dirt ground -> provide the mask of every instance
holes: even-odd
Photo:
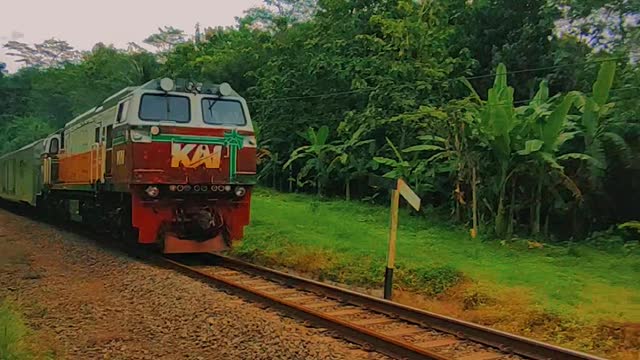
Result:
[[[327,359],[377,359],[385,357],[332,337],[322,329],[312,328],[300,322],[195,281],[171,271],[158,268],[105,249],[78,235],[0,209],[0,300],[7,298],[18,305],[33,333],[37,348],[53,352],[56,359]]]

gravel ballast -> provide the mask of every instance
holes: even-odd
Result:
[[[359,346],[334,338],[322,329],[312,328],[297,320],[203,284],[170,270],[159,268],[105,248],[79,235],[0,209],[0,300],[7,297],[18,304],[41,347],[51,348],[57,356],[67,359],[379,359],[386,358],[378,353],[365,351]]]

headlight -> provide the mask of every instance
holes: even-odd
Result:
[[[147,194],[149,196],[154,198],[158,196],[160,191],[159,192],[159,188],[155,186],[148,186],[145,191]]]
[[[241,187],[236,187],[235,192],[234,192],[237,197],[241,197],[245,195],[246,194],[246,190],[245,188],[240,186]]]

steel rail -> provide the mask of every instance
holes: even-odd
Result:
[[[284,300],[265,291],[258,290],[227,279],[223,277],[209,274],[174,260],[166,259],[174,268],[191,277],[195,277],[206,282],[212,282],[218,285],[238,291],[249,297],[262,301],[266,299],[271,303],[288,311],[292,310],[301,317],[318,322],[321,326],[338,331],[349,340],[360,344],[373,346],[374,350],[391,356],[414,359],[452,360],[452,359],[430,351],[413,346],[404,342],[336,318],[325,315],[320,311],[308,308],[290,301]]]
[[[605,360],[599,357],[493,329],[483,326],[400,304],[298,276],[256,265],[232,258],[215,254],[206,254],[216,265],[263,278],[301,290],[321,295],[341,302],[384,314],[415,325],[453,335],[461,339],[467,340],[494,348],[505,354],[515,354],[529,359],[540,360]],[[446,360],[451,359],[438,353],[415,346],[410,343],[335,317],[328,316],[322,312],[273,295],[268,292],[255,289],[232,280],[227,277],[204,272],[175,260],[165,259],[168,263],[185,274],[207,282],[213,282],[228,288],[241,291],[245,295],[258,300],[266,300],[286,310],[292,310],[298,315],[318,322],[323,326],[336,330],[353,342],[372,344],[377,351],[388,355],[414,359],[425,359]]]

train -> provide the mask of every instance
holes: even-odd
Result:
[[[233,242],[242,238],[250,219],[251,192],[256,182],[256,137],[246,101],[228,83],[208,84],[179,79],[162,78],[152,80],[140,86],[126,88],[110,96],[97,106],[66,123],[62,129],[10,153],[0,156],[0,199],[25,204],[53,221],[81,222],[97,229],[108,231],[117,239],[142,244],[153,244],[166,254],[219,252],[229,248]]]

